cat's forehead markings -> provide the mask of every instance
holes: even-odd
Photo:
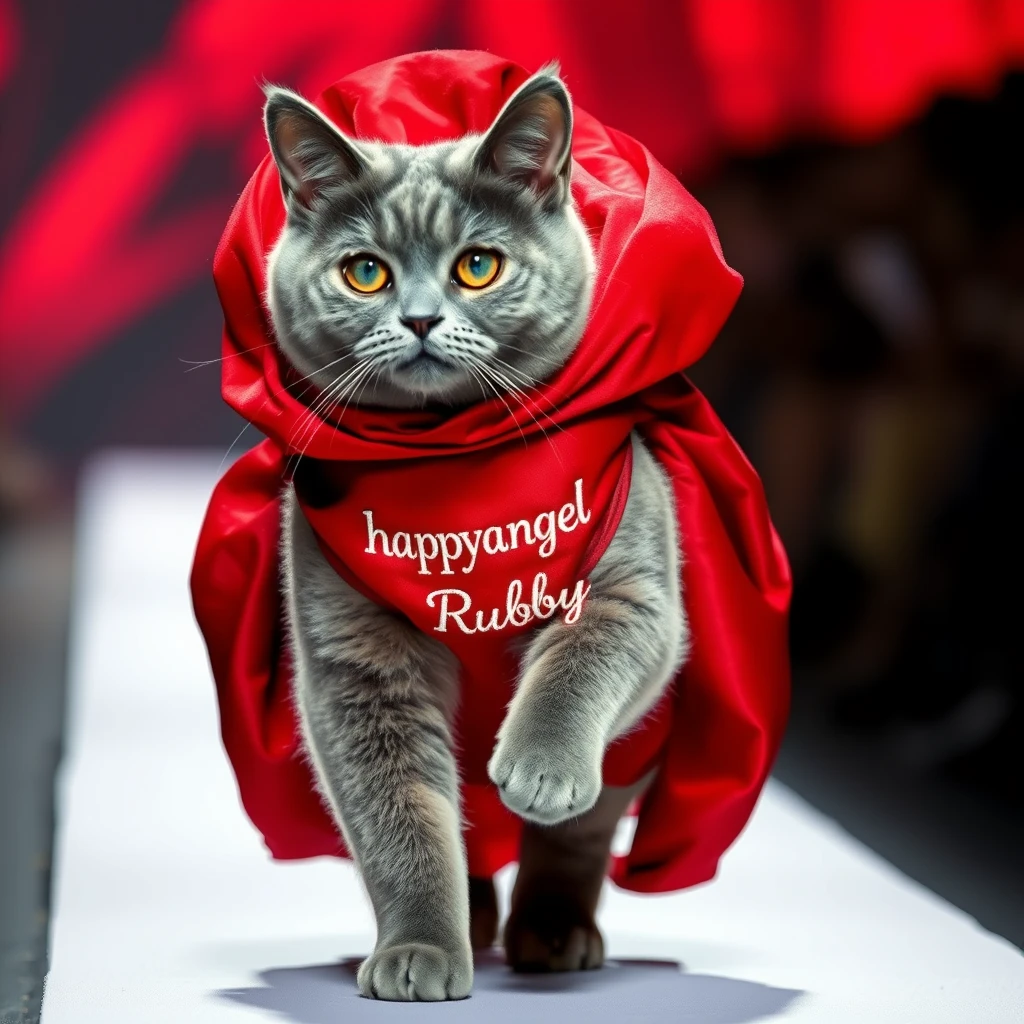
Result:
[[[446,202],[442,199],[439,203],[433,220],[433,230],[438,238],[450,244],[454,241],[457,234],[454,211],[450,202]]]
[[[411,241],[430,241],[443,245],[452,245],[457,239],[460,221],[455,208],[457,197],[439,180],[431,167],[429,173],[404,174],[382,197],[378,205],[381,229],[389,245],[400,246]]]
[[[371,165],[375,172],[382,177],[390,177],[396,173],[396,163],[391,147],[379,144],[372,144],[364,148],[370,159]]]
[[[442,156],[442,166],[445,172],[453,176],[461,176],[468,172],[470,168],[471,159],[476,150],[479,136],[470,136],[451,146]]]
[[[425,197],[421,180],[407,176],[393,186],[386,199],[386,208],[398,222],[399,230],[403,229],[407,230],[419,227],[417,214],[422,208]]]

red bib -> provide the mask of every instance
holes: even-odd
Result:
[[[216,255],[214,273],[225,314],[223,391],[227,401],[269,437],[230,468],[213,495],[191,574],[193,601],[217,681],[223,737],[246,809],[276,858],[346,854],[301,754],[282,627],[278,554],[281,491],[297,447],[305,453],[294,483],[326,558],[349,584],[450,647],[460,663],[460,704],[456,726],[470,871],[487,876],[515,858],[520,822],[502,806],[485,770],[518,673],[514,640],[558,616],[571,625],[587,600],[589,574],[614,534],[629,490],[631,432],[637,429],[673,484],[683,542],[683,586],[693,637],[691,659],[639,727],[608,747],[604,782],[620,786],[658,769],[642,804],[632,850],[612,871],[618,885],[644,891],[678,889],[707,880],[749,816],[781,739],[788,701],[786,626],[790,581],[784,553],[772,529],[757,476],[701,396],[680,373],[705,351],[736,300],[740,278],[725,265],[707,213],[641,145],[575,109],[573,195],[596,252],[597,274],[592,313],[584,336],[569,362],[523,407],[496,399],[453,413],[355,408],[329,410],[309,424],[309,403],[276,351],[263,303],[266,257],[285,221],[276,169],[268,156],[237,203]],[[348,77],[326,91],[317,103],[347,134],[416,145],[484,130],[527,73],[513,64],[484,53],[430,52],[386,62]]]
[[[301,506],[316,533],[324,554],[341,576],[368,597],[405,615],[422,631],[447,645],[460,662],[460,702],[456,732],[462,780],[467,784],[488,786],[486,766],[518,676],[518,662],[511,641],[556,617],[570,624],[578,620],[590,588],[587,578],[614,533],[628,496],[632,455],[625,421],[589,419],[564,430],[463,455],[390,462],[332,463],[317,473],[319,493],[312,500],[298,487]],[[625,784],[643,773],[657,744],[617,744],[607,759],[604,778],[611,784]],[[641,766],[633,763],[641,749],[648,755]]]

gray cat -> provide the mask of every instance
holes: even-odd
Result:
[[[572,105],[554,67],[534,75],[511,97],[485,135],[417,147],[349,140],[299,95],[269,88],[265,124],[285,196],[288,223],[268,262],[268,301],[278,342],[285,357],[330,400],[400,408],[437,404],[462,406],[543,381],[568,359],[580,339],[588,314],[594,270],[591,247],[569,193]],[[363,994],[392,1001],[466,998],[473,984],[472,948],[492,945],[498,924],[491,881],[467,878],[450,726],[458,697],[458,665],[447,648],[350,588],[324,559],[290,486],[284,499],[283,568],[297,708],[315,776],[362,874],[377,919],[377,945],[357,975]],[[578,622],[549,621],[531,633],[521,664],[521,675],[487,770],[507,806],[525,820],[519,870],[503,938],[508,962],[518,970],[566,970],[601,966],[604,946],[594,918],[615,824],[639,788],[601,788],[603,750],[653,706],[685,657],[689,633],[680,593],[677,523],[669,484],[636,435],[629,497],[617,532],[590,578],[591,590]]]

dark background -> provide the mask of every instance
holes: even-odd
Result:
[[[869,0],[753,0],[604,3],[405,0],[385,5],[156,0],[145,3],[0,0],[0,1019],[34,1020],[44,970],[53,773],[59,759],[76,472],[95,450],[113,445],[230,447],[243,425],[219,400],[217,356],[220,315],[209,274],[211,254],[233,201],[261,153],[259,81],[268,77],[311,93],[350,70],[397,53],[436,46],[483,46],[535,66],[556,55],[580,104],[647,143],[712,212],[728,260],[747,280],[737,311],[693,374],[761,473],[796,579],[792,626],[794,712],[777,775],[886,858],[1017,944],[1024,945],[1024,671],[1020,642],[1020,505],[1024,427],[1024,171],[1018,147],[1024,100],[1024,5],[1014,0],[879,3]]]

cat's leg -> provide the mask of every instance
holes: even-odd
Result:
[[[604,787],[595,805],[581,816],[549,827],[525,823],[520,843],[519,867],[512,894],[510,915],[504,929],[504,944],[508,963],[517,971],[558,971],[599,968],[604,962],[604,942],[595,920],[598,902],[609,864],[611,844],[617,824],[630,803],[650,782],[650,774],[631,787]]]
[[[591,589],[579,619],[571,625],[557,618],[538,631],[525,650],[519,684],[499,733],[488,770],[506,805],[526,820],[549,825],[583,814],[595,804],[602,788],[601,767],[606,746],[639,720],[656,702],[686,654],[688,631],[680,593],[678,535],[673,497],[661,469],[635,436],[633,474],[626,507],[615,535],[590,577]]]
[[[282,539],[286,592],[295,665],[295,695],[304,738],[318,780],[360,871],[375,912],[377,927],[376,948],[357,973],[362,994],[388,1000],[440,1000],[467,997],[472,985],[467,869],[460,827],[456,768],[451,751],[450,721],[457,694],[457,665],[445,648],[352,590],[326,562],[290,490],[285,496]]]

